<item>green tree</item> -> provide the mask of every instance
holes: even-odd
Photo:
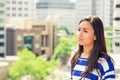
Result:
[[[107,50],[111,53],[113,53],[113,26],[110,26],[108,30],[107,32],[106,30],[106,42]]]
[[[62,61],[62,64],[66,64],[66,61],[68,60],[64,60],[70,57],[72,49],[72,47],[76,45],[77,43],[76,38],[76,34],[75,32],[72,36],[64,37],[60,37],[59,39],[59,43],[56,47],[55,49],[54,56],[53,55],[54,59],[58,59],[58,60]]]
[[[67,27],[63,26],[62,26],[57,29],[59,30],[64,30],[67,34],[71,34],[70,33]]]
[[[21,80],[22,77],[26,75],[30,75],[31,77],[31,79],[29,80],[45,80],[46,76],[51,75],[54,70],[56,66],[56,62],[54,60],[46,61],[45,58],[41,57],[43,56],[36,57],[32,52],[27,49],[24,49],[24,50],[17,53],[20,58],[20,59],[14,62],[13,63],[9,68],[10,80]]]

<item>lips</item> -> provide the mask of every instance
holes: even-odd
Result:
[[[78,41],[82,41],[84,39],[81,38],[77,38]]]

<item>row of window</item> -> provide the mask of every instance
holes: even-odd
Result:
[[[18,41],[24,40],[23,39],[22,35],[18,35],[17,38]],[[41,36],[40,35],[36,35],[34,39],[36,40],[40,40],[41,38]],[[30,37],[28,36],[27,36],[28,38]]]
[[[28,5],[29,3],[27,1],[25,2],[20,1],[16,2],[17,1],[12,1],[11,3],[14,4],[23,4]],[[10,1],[6,1],[7,4],[11,4],[10,3]]]
[[[7,7],[6,10],[14,10],[15,11],[16,10],[23,11],[21,10],[28,11],[28,8],[26,8],[18,7],[20,8],[12,7],[13,8]]]
[[[6,16],[10,16],[15,17],[18,15],[20,17],[28,17],[28,14],[18,14],[14,13],[10,15],[9,13],[7,14],[6,15]]]
[[[19,44],[17,46],[18,51],[19,50],[20,50],[24,48],[25,47],[30,49],[34,49],[33,48],[32,46],[34,45],[29,44],[25,44],[23,48],[23,45]],[[40,48],[40,44],[35,44],[35,49],[39,49]]]

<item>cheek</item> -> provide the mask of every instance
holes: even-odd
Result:
[[[85,38],[89,40],[87,41],[94,41],[95,37],[94,35],[89,35]]]

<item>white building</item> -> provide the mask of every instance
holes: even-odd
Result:
[[[9,19],[7,20],[15,18],[16,20],[17,18],[20,19],[18,18],[23,19],[35,19],[36,15],[35,17],[36,13],[35,14],[36,10],[35,0],[4,0],[6,1],[5,5],[6,3],[6,19]]]
[[[114,20],[113,24],[114,28],[114,38],[115,36],[114,41],[114,53],[120,53],[120,0],[114,0]]]
[[[4,57],[6,54],[6,37],[5,32],[6,32],[4,27],[5,25],[5,1],[4,0],[0,0],[0,57]]]
[[[36,9],[37,8],[36,12],[37,18],[37,19],[44,20],[57,20],[58,22],[58,27],[63,26],[67,27],[70,31],[74,31],[73,30],[75,26],[74,27],[75,21],[75,4],[74,2],[70,2],[70,0],[38,0],[37,5]]]
[[[76,21],[77,19],[76,23],[78,23],[81,18],[91,15],[93,15],[97,16],[101,18],[104,24],[105,28],[107,28],[111,26],[112,26],[113,18],[113,0],[77,0],[76,5]]]

